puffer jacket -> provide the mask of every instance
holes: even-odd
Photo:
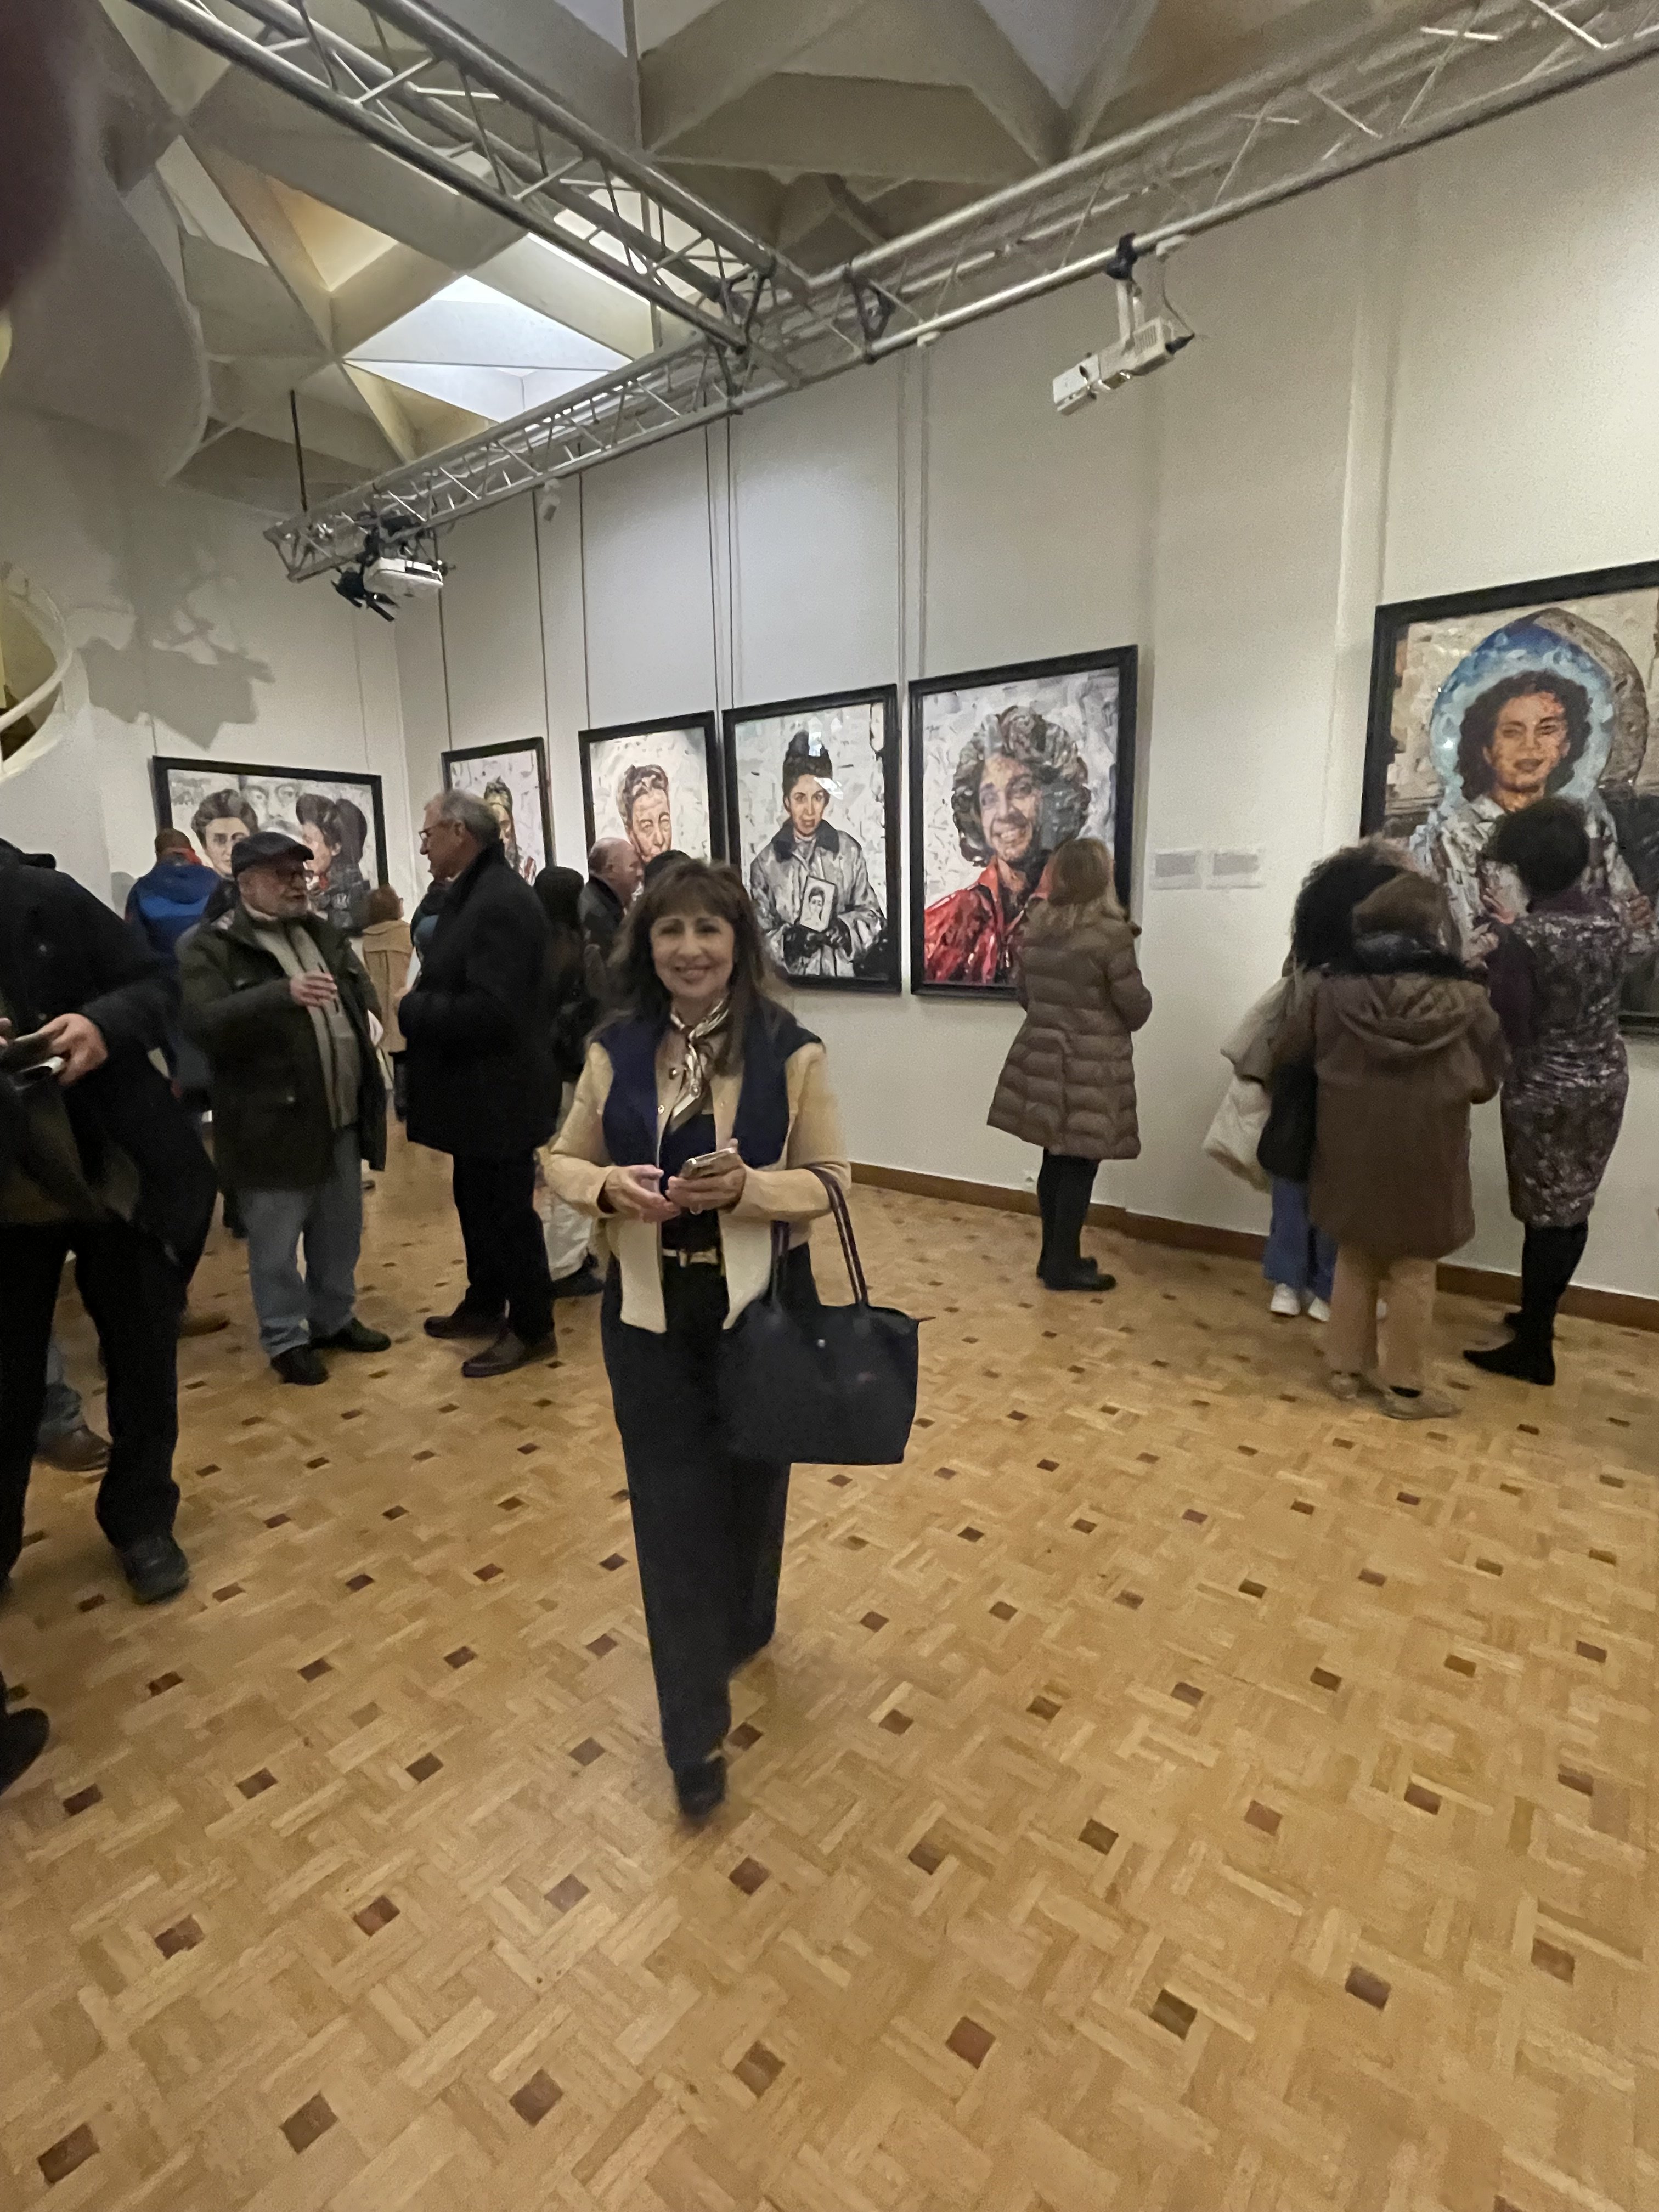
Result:
[[[1151,1017],[1152,1000],[1139,974],[1134,950],[1135,927],[1103,901],[1076,908],[1051,906],[1046,900],[1034,902],[1026,924],[1018,989],[1028,1016],[1007,1056],[988,1118],[989,1125],[1052,1152],[1097,1160],[1135,1158],[1140,1152],[1131,1037]]]
[[[1277,1065],[1315,1065],[1318,1079],[1316,1129],[1309,1210],[1316,1226],[1333,1239],[1387,1257],[1443,1258],[1470,1240],[1475,1229],[1469,1163],[1470,1109],[1496,1094],[1507,1061],[1500,1026],[1482,987],[1467,975],[1456,960],[1396,931],[1357,933],[1352,967],[1322,973],[1312,994],[1281,1031],[1273,1050]]]

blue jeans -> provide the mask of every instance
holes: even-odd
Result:
[[[46,1358],[45,1398],[37,1439],[42,1443],[54,1443],[76,1431],[83,1423],[83,1405],[79,1393],[67,1382],[64,1359],[60,1344],[54,1336],[50,1342]]]
[[[247,1232],[250,1285],[264,1349],[270,1359],[343,1329],[354,1316],[356,1297],[355,1271],[360,1251],[362,1218],[360,1155],[356,1127],[336,1134],[332,1170],[327,1182],[310,1189],[241,1190],[238,1195]],[[306,1273],[301,1277],[297,1251],[303,1241]]]
[[[1332,1294],[1337,1249],[1334,1242],[1313,1226],[1308,1212],[1308,1186],[1275,1177],[1273,1182],[1271,1226],[1262,1261],[1262,1272],[1267,1280],[1328,1303]]]

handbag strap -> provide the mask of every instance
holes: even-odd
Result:
[[[808,1170],[820,1179],[829,1197],[831,1216],[835,1220],[856,1304],[867,1305],[870,1302],[868,1286],[860,1260],[845,1195],[837,1182],[826,1170],[815,1166]],[[781,1297],[784,1271],[788,1256],[790,1224],[781,1219],[771,1223],[771,1265],[770,1293],[775,1301]]]
[[[814,1165],[809,1170],[822,1182],[830,1200],[830,1210],[839,1234],[843,1255],[857,1304],[866,1305],[870,1303],[868,1287],[856,1243],[846,1197],[838,1182],[823,1169]]]

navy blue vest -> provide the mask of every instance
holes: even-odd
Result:
[[[787,1060],[804,1046],[819,1042],[784,1009],[774,1007],[752,1012],[744,1036],[739,1100],[732,1134],[744,1164],[764,1169],[781,1160],[787,1145],[789,1121],[786,1071]],[[654,1020],[642,1017],[608,1028],[597,1040],[611,1060],[612,1078],[602,1118],[607,1150],[613,1165],[629,1166],[654,1163],[658,1156],[657,1054],[668,1027],[667,1017]]]

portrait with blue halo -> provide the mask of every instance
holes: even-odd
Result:
[[[1519,881],[1485,857],[1493,831],[1505,816],[1559,794],[1582,809],[1592,849],[1588,886],[1624,915],[1632,943],[1622,1012],[1626,1027],[1659,1031],[1659,732],[1652,728],[1659,670],[1659,562],[1384,606],[1376,612],[1363,826],[1406,845],[1415,865],[1445,886],[1470,963],[1484,963],[1502,927],[1525,906]]]

